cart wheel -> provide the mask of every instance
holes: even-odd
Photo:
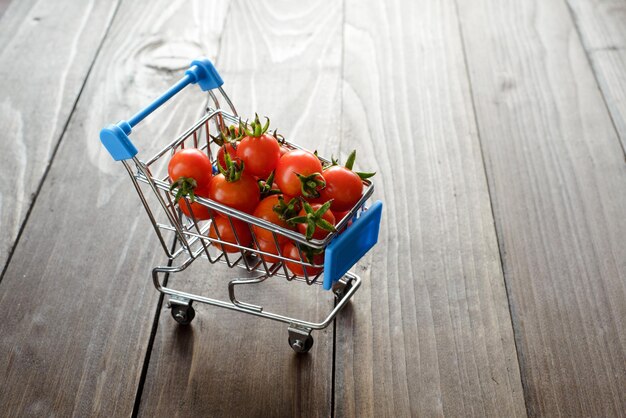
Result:
[[[314,338],[310,335],[302,338],[295,338],[289,337],[288,342],[291,348],[297,353],[307,353],[312,347],[314,343]]]
[[[195,317],[195,311],[192,306],[180,305],[176,304],[171,306],[171,314],[174,319],[177,322],[182,325],[186,325],[190,324]]]
[[[345,295],[349,292],[353,285],[352,281],[349,281],[348,283],[343,286],[339,286],[335,288],[333,288],[333,292],[338,301],[342,300]]]

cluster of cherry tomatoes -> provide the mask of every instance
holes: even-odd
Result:
[[[203,197],[262,219],[283,228],[298,231],[308,239],[324,239],[358,202],[362,195],[363,185],[362,179],[370,177],[375,173],[359,173],[352,170],[356,153],[352,151],[345,165],[341,166],[336,160],[324,166],[316,154],[303,150],[291,150],[282,145],[282,139],[276,132],[268,134],[269,119],[262,125],[257,115],[252,123],[241,123],[238,127],[232,126],[221,134],[217,141],[220,146],[216,162],[218,172],[213,176],[213,166],[207,154],[196,148],[181,149],[172,156],[168,166],[168,173],[172,183],[171,190],[177,189],[176,197],[181,210],[186,216],[199,220],[214,219],[209,231],[210,238],[251,248],[256,247],[267,254],[261,256],[266,263],[274,263],[280,260],[272,255],[280,255],[296,262],[284,262],[292,273],[303,277],[305,268],[308,275],[315,275],[322,271],[321,267],[304,267],[298,247],[286,237],[255,225],[252,228],[256,238],[255,242],[247,223],[212,210],[194,200],[196,196]],[[307,247],[299,246],[309,264],[323,265],[323,252]],[[227,252],[239,252],[238,247],[215,243],[217,248]]]

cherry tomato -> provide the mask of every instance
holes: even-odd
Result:
[[[283,195],[282,195],[285,202],[291,202],[295,197],[296,196],[291,196],[283,193]],[[277,186],[278,190],[279,189],[281,188]]]
[[[281,157],[276,168],[275,175],[275,181],[284,194],[295,197],[301,196],[303,186],[300,179],[296,174],[297,173],[303,176],[310,177],[310,184],[304,185],[305,193],[311,194],[319,193],[319,189],[323,186],[319,182],[323,179],[321,175],[322,171],[322,165],[318,158],[313,154],[307,151],[301,150],[291,150]],[[317,177],[314,173],[320,173]]]
[[[342,212],[332,212],[335,216],[336,220],[336,224],[338,224],[348,215],[349,211],[346,211]],[[348,227],[352,225],[353,221],[354,220],[350,219],[344,228],[339,231],[339,235],[346,231]]]
[[[275,139],[271,136],[263,133],[260,137],[247,136],[243,138],[237,147],[237,156],[244,162],[245,171],[249,174],[263,178],[266,178],[275,168],[280,158],[280,147]]]
[[[237,151],[233,145],[229,143],[228,143],[223,146],[219,148],[217,155],[217,160],[219,165],[224,169],[226,169],[225,156],[224,158],[225,150],[224,150],[226,147],[226,150],[233,161],[238,161],[237,158]]]
[[[178,205],[185,216],[192,218],[192,213],[196,220],[205,220],[210,219],[210,214],[211,210],[207,207],[197,202],[189,202],[189,206],[192,208],[190,213],[187,203],[183,197],[178,200]],[[194,193],[195,196],[204,197],[209,197],[208,188],[204,189],[196,189]]]
[[[291,150],[289,149],[288,148],[284,146],[280,146],[280,153],[281,157],[285,154]]]
[[[288,229],[292,229],[285,220],[281,219],[279,215],[273,209],[279,202],[278,195],[273,195],[263,199],[255,209],[253,215],[258,218],[263,219],[276,225]],[[274,243],[274,238],[273,234],[270,230],[257,226],[253,226],[253,230],[258,240],[262,240]],[[289,239],[283,235],[276,234],[278,241],[281,245]]]
[[[319,267],[303,266],[301,263],[301,259],[300,254],[296,246],[290,240],[283,245],[282,252],[283,256],[298,261],[296,262],[285,261],[285,264],[291,272],[298,276],[305,276],[304,272],[306,267],[306,272],[309,277],[314,276],[323,271],[323,267]],[[313,255],[313,264],[323,264],[324,260],[324,255],[322,254]],[[307,263],[308,261],[305,252],[302,250],[302,256]]]
[[[174,184],[182,178],[195,180],[197,188],[202,189],[207,188],[212,176],[212,167],[211,162],[207,155],[197,148],[187,148],[178,151],[174,154],[168,164],[168,173],[171,180]]]
[[[209,233],[209,237],[215,239],[219,239],[226,242],[234,244],[238,244],[249,248],[252,241],[252,237],[249,229],[246,223],[233,218],[229,219],[224,217],[215,217],[215,221],[211,225]],[[219,243],[212,243],[215,247],[229,253],[238,252],[241,250],[236,247],[228,245],[223,245]]]
[[[333,166],[328,168],[323,172],[323,176],[326,182],[326,187],[320,193],[323,201],[333,200],[331,205],[331,209],[338,212],[351,210],[362,196],[363,184],[361,179],[356,173],[351,170],[341,166]]]
[[[223,174],[219,174],[213,177],[209,186],[209,198],[232,208],[248,213],[253,213],[260,200],[260,193],[258,185],[254,177],[247,175],[244,171],[239,179],[231,182],[227,181]]]
[[[335,214],[336,223],[338,223],[346,216],[347,216],[349,211],[333,211],[334,216]],[[332,204],[331,205],[332,207]]]
[[[271,254],[278,255],[279,253],[275,241],[269,241],[261,240],[257,239],[259,245],[254,247],[260,250]],[[276,257],[261,254],[260,256],[267,264],[272,264],[277,262],[281,260]]]
[[[315,229],[311,238],[316,239],[323,239],[331,232],[320,228],[318,225]],[[336,220],[334,215],[331,210],[326,210],[321,217],[330,224],[334,226],[336,224]],[[307,223],[299,223],[298,228],[299,232],[305,235],[307,228]],[[305,208],[302,208],[298,215],[300,217],[306,217],[307,215]],[[323,205],[319,204],[312,204],[311,207],[315,212]]]

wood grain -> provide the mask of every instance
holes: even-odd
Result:
[[[11,0],[0,0],[0,18],[2,17],[8,7],[11,2]]]
[[[574,19],[574,21],[590,60],[598,82],[604,96],[624,149],[626,149],[626,2],[619,0],[602,1],[596,0],[588,1],[568,0]]]
[[[118,2],[88,2],[72,0],[52,1],[36,1],[26,0],[13,2],[0,22],[0,124],[0,173],[3,180],[0,185],[0,271],[3,271],[11,250],[72,110],[100,44],[110,23]]]
[[[162,312],[142,398],[140,415],[281,417],[294,416],[331,416],[333,333],[332,326],[321,332],[314,332],[315,344],[311,352],[304,356],[295,355],[287,344],[287,326],[250,316],[196,304],[197,315],[189,330],[182,330],[172,319],[166,308]],[[216,65],[226,83],[225,87],[243,116],[253,116],[254,112],[271,117],[272,125],[294,142],[328,156],[336,150],[339,142],[342,11],[340,4],[317,1],[300,4],[281,2],[233,2],[226,25]],[[261,285],[242,290],[242,299],[261,305],[272,311],[285,313],[305,319],[320,320],[332,310],[333,296],[319,288],[277,279],[272,279]],[[242,273],[198,262],[194,270],[170,278],[172,286],[227,299],[226,283]]]
[[[398,417],[403,416],[526,416],[521,383],[487,187],[473,113],[454,3],[450,1],[394,1],[385,3],[348,1],[346,7],[343,103],[343,155],[357,147],[359,168],[376,171],[377,197],[383,199],[385,206],[379,244],[359,265],[357,272],[365,279],[364,289],[356,295],[351,313],[337,320],[336,416]]]
[[[4,414],[26,416],[129,416],[132,411],[158,298],[150,277],[150,266],[164,261],[164,257],[125,170],[109,156],[99,142],[98,133],[102,126],[129,116],[162,92],[180,77],[190,58],[216,51],[223,22],[225,4],[187,6],[186,2],[159,1],[146,4],[129,1],[122,4],[91,73],[20,241],[0,286],[0,304],[6,310],[0,325],[0,381],[7,382],[0,391],[0,402]],[[196,90],[189,91],[185,101],[179,101],[158,112],[133,130],[132,137],[139,149],[153,149],[176,134],[197,117],[205,96]]]
[[[623,243],[626,232],[626,166],[617,135],[565,3],[558,1],[480,1],[471,3],[458,2],[476,109],[478,127],[483,148],[512,313],[528,411],[531,416],[624,416],[626,409],[626,272],[626,248]]]

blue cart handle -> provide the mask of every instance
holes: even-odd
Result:
[[[203,57],[192,61],[190,68],[185,72],[185,76],[163,94],[146,107],[134,115],[127,121],[123,120],[114,125],[108,125],[100,131],[100,138],[102,143],[111,155],[115,161],[130,159],[134,157],[138,152],[128,136],[134,127],[157,109],[190,84],[198,84],[203,91],[211,90],[222,86],[224,82],[212,63],[209,59]]]

